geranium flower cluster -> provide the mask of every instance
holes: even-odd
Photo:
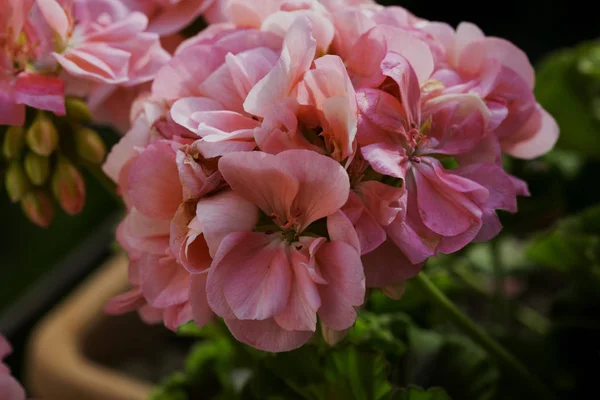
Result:
[[[307,343],[319,325],[327,339],[334,338],[353,324],[368,287],[382,288],[393,297],[399,295],[404,281],[416,275],[429,257],[457,251],[471,242],[489,240],[502,230],[496,210],[517,211],[517,195],[528,195],[527,185],[502,169],[502,154],[531,159],[550,150],[559,136],[556,123],[536,102],[533,94],[534,72],[525,54],[506,40],[485,36],[476,26],[464,22],[456,28],[418,18],[401,7],[382,7],[368,1],[252,1],[230,0],[216,3],[209,17],[216,23],[181,44],[168,64],[159,71],[149,92],[140,97],[132,109],[133,127],[113,149],[103,169],[117,182],[129,212],[118,230],[118,239],[129,255],[132,290],[110,301],[107,312],[120,313],[137,309],[147,322],[163,321],[171,330],[191,320],[202,326],[216,316],[222,317],[236,339],[265,351],[286,351]]]

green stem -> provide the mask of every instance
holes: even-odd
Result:
[[[486,333],[483,329],[478,326],[456,307],[457,306],[440,291],[424,272],[420,272],[414,280],[424,294],[435,304],[446,312],[445,315],[460,329],[473,340],[481,346],[510,372],[515,378],[523,383],[529,389],[536,399],[541,399],[556,400],[556,396],[549,391],[542,382],[523,365],[520,361]]]

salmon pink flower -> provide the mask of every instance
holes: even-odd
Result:
[[[23,388],[15,378],[10,375],[10,369],[1,361],[12,352],[11,346],[4,336],[0,335],[0,400],[25,400],[26,396]]]
[[[65,115],[64,94],[65,90],[63,81],[57,77],[47,76],[36,72],[26,71],[28,64],[36,61],[38,57],[39,34],[30,18],[30,14],[34,1],[3,0],[0,4],[0,125],[23,125],[25,121],[25,105],[53,112],[58,115]]]
[[[255,205],[263,214],[264,223],[259,223],[254,229],[240,230],[233,229],[219,244],[205,285],[210,307],[222,317],[235,337],[259,349],[270,351],[285,351],[299,347],[309,339],[315,330],[318,316],[323,324],[334,330],[344,330],[352,325],[356,317],[355,307],[362,304],[365,291],[364,277],[357,244],[346,240],[353,227],[338,211],[348,199],[349,181],[345,170],[334,160],[307,150],[290,150],[274,155],[258,152],[229,153],[219,160],[219,169],[235,194]],[[329,232],[330,242],[321,232],[323,228]]]

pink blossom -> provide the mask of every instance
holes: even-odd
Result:
[[[198,17],[211,7],[215,0],[122,0],[130,10],[143,12],[149,19],[148,31],[164,36],[176,33],[190,24]]]
[[[9,342],[5,338],[4,336],[0,335],[0,400],[25,400],[26,396],[23,388],[16,379],[13,378],[10,374],[10,369],[1,361],[7,356],[12,353],[12,348]]]
[[[308,150],[288,150],[275,155],[258,152],[229,153],[221,158],[218,168],[235,193],[253,204],[264,213],[267,223],[248,230],[233,229],[220,243],[209,272],[206,287],[209,304],[216,313],[224,318],[227,325],[236,338],[257,348],[270,351],[284,351],[299,347],[307,341],[316,329],[317,314],[324,325],[336,330],[343,330],[352,325],[356,317],[355,307],[362,305],[365,289],[364,276],[356,244],[345,240],[344,231],[352,231],[352,225],[339,219],[331,219],[348,198],[349,183],[347,174],[341,166],[331,159]],[[323,218],[327,218],[326,225],[331,241],[319,235],[308,235]]]
[[[516,157],[530,159],[545,153],[553,147],[558,137],[558,127],[552,118],[535,100],[532,90],[534,86],[534,71],[525,53],[507,40],[494,37],[486,37],[478,27],[469,23],[461,23],[455,31],[449,26],[439,23],[423,24],[423,29],[432,34],[445,50],[445,57],[440,61],[433,78],[443,83],[446,92],[474,92],[479,94],[486,102],[492,111],[496,126],[494,131],[504,151]]]
[[[146,31],[148,20],[144,13],[130,11],[122,2],[115,0],[37,0],[38,7],[57,37],[57,50],[53,54],[58,63],[71,75],[102,83],[135,85],[150,80],[156,72],[169,58],[168,53],[161,48],[158,35]]]
[[[26,105],[43,110],[51,111],[58,115],[65,115],[64,96],[64,83],[59,78],[26,71],[27,64],[37,59],[38,34],[29,16],[34,1],[4,0],[1,5],[0,18],[0,68],[0,125],[23,125],[25,121],[25,111]]]

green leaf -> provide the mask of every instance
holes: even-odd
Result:
[[[437,386],[442,387],[454,398],[458,399],[481,400],[488,400],[495,397],[499,377],[499,373],[495,364],[489,357],[486,352],[466,337],[455,335],[443,335],[434,331],[410,327],[409,332],[409,341],[411,346],[405,362],[408,373],[407,381],[427,387]]]
[[[600,159],[600,121],[596,116],[594,110],[594,100],[597,96],[597,90],[600,84],[600,77],[598,63],[598,54],[600,50],[600,42],[591,42],[583,44],[571,49],[561,50],[552,54],[543,60],[537,67],[535,95],[538,101],[556,120],[561,130],[558,147],[576,151],[580,154]]]
[[[389,400],[451,400],[450,396],[441,388],[431,388],[427,390],[419,387],[410,387],[405,389],[401,389],[397,392],[392,395]]]
[[[188,400],[187,391],[187,377],[182,373],[175,373],[163,379],[158,387],[156,387],[150,395],[148,400]]]
[[[383,399],[393,388],[387,379],[387,363],[383,354],[362,352],[354,347],[348,347],[331,352],[326,360],[325,374],[327,381],[327,385],[325,399],[330,400],[374,400]]]
[[[401,340],[401,336],[412,322],[405,314],[398,313],[390,314],[375,314],[364,310],[360,312],[354,325],[347,335],[347,340],[352,343],[366,349],[377,349],[385,352],[388,357],[392,356],[397,357],[403,355],[406,351],[407,345]]]

